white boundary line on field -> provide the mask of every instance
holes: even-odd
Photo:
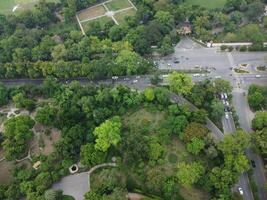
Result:
[[[107,15],[99,15],[99,16],[91,18],[81,21],[81,23],[93,20],[106,16]]]
[[[121,9],[114,12],[116,14],[127,10],[134,9],[134,7],[129,7],[127,8]]]
[[[78,14],[87,10],[88,9],[94,8],[99,6],[103,6],[103,4],[108,3],[114,0],[109,0],[104,2],[103,2],[99,4],[86,8],[79,11],[76,13]]]
[[[81,29],[83,35],[85,35],[85,33],[81,23],[79,19],[77,14],[76,13],[76,18]]]
[[[128,1],[137,12],[137,9],[135,5],[130,1],[132,0],[128,0]]]
[[[119,25],[118,21],[113,17],[115,16],[111,16],[111,17],[117,26],[118,25]]]
[[[107,12],[109,11],[108,7],[104,4],[103,5],[103,6]]]

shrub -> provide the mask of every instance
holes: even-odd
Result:
[[[247,51],[247,46],[241,46],[239,50],[239,51],[243,52]]]
[[[225,51],[227,48],[227,46],[225,45],[223,45],[219,48],[223,51]]]

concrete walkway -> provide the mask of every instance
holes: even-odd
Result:
[[[58,182],[54,184],[53,183],[52,189],[61,189],[65,195],[69,195],[74,197],[75,199],[76,200],[83,200],[84,198],[84,194],[90,191],[90,175],[96,170],[100,168],[109,167],[115,167],[117,166],[116,163],[104,163],[95,166],[90,169],[89,171],[75,174],[67,176],[63,178]]]

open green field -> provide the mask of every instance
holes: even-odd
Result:
[[[185,2],[192,5],[199,5],[204,7],[208,9],[223,8],[226,2],[226,0],[186,0]]]
[[[14,13],[14,14],[24,10],[33,8],[34,6],[39,0],[0,0],[0,13],[3,14],[10,14]],[[57,2],[60,0],[46,0],[48,1],[53,2]],[[12,11],[15,6],[16,6],[18,5],[17,9],[14,12]]]
[[[125,17],[130,16],[131,16],[135,15],[136,11],[134,8],[120,12],[116,13],[114,17],[115,17],[115,18],[118,22],[120,24],[124,22],[125,21]]]
[[[108,8],[109,10],[114,11],[130,7],[132,7],[132,6],[129,2],[128,0],[114,0],[105,4]]]

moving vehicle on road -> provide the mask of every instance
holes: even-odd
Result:
[[[254,169],[256,166],[256,165],[254,160],[251,160],[251,164]]]
[[[259,78],[261,77],[261,75],[257,75],[254,77]]]

